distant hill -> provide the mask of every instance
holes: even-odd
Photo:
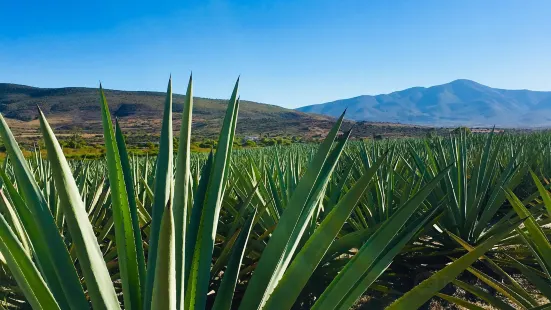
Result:
[[[12,119],[19,132],[36,131],[37,105],[43,110],[49,120],[57,130],[66,131],[76,130],[93,133],[101,133],[100,110],[98,89],[90,88],[40,88],[14,84],[0,83],[0,112],[7,118]],[[323,132],[335,121],[328,117],[309,114],[277,106],[242,100],[240,104],[238,123],[238,133],[244,135],[248,134],[253,135],[267,134],[276,135],[300,135]],[[164,92],[104,90],[113,116],[120,118],[123,126],[133,132],[158,133],[163,109],[165,94]],[[193,120],[194,135],[211,136],[217,135],[227,104],[227,100],[202,98],[195,97],[194,101]],[[174,129],[178,130],[185,95],[173,94]]]
[[[495,125],[499,127],[519,127],[523,128],[551,126],[551,92],[523,90],[508,90],[493,88],[465,79],[430,87],[416,87],[388,94],[372,96],[366,95],[298,108],[299,111],[337,117],[346,107],[348,119],[359,121],[403,123],[433,126],[476,126],[485,127]]]
[[[40,88],[14,84],[0,83],[0,112],[5,117],[20,142],[26,145],[31,145],[39,139],[37,113],[36,105],[40,106],[57,135],[61,137],[70,135],[77,132],[95,143],[102,143],[102,129],[98,89],[77,87],[63,88]],[[297,136],[310,139],[323,138],[336,121],[334,117],[286,109],[278,106],[242,100],[240,104],[236,135],[241,136]],[[125,133],[130,136],[132,141],[157,141],[155,135],[159,135],[162,116],[165,92],[104,90],[113,117],[118,117]],[[227,100],[194,97],[194,101],[192,133],[194,138],[214,138],[218,135],[227,105]],[[353,126],[352,136],[358,138],[387,138],[409,136],[425,136],[434,130],[429,126],[398,124],[378,120],[375,122],[357,121],[345,121],[341,130],[347,130]],[[177,136],[180,127],[181,113],[185,96],[173,93],[173,128]],[[338,116],[342,113],[343,107],[336,107]],[[351,110],[346,114],[355,119]],[[446,133],[447,129],[439,129],[441,133]]]
[[[24,120],[30,120],[36,118],[36,104],[40,105],[42,110],[54,114],[61,113],[65,114],[69,113],[74,117],[80,117],[84,119],[100,118],[99,94],[96,88],[40,88],[21,85],[0,83],[0,110],[6,117]],[[104,90],[113,115],[118,117],[139,116],[154,116],[163,111],[163,105],[165,97],[165,92]],[[305,116],[305,114],[276,106],[247,101],[241,101],[240,114],[245,117],[264,117],[268,115],[276,115],[288,113],[295,115]],[[227,100],[200,98],[194,97],[195,114],[206,115],[224,113],[226,108]],[[185,96],[173,93],[173,112],[182,112],[182,106]]]

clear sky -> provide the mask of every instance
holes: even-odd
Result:
[[[100,79],[106,88],[130,90],[165,90],[168,77],[172,72],[175,92],[184,93],[189,73],[193,70],[195,94],[202,97],[228,98],[236,77],[241,74],[240,98],[289,107],[296,107],[366,94],[385,93],[414,86],[428,86],[445,83],[460,78],[470,79],[493,87],[551,90],[551,0],[443,0],[363,1],[341,0],[281,1],[273,0],[229,1],[106,1],[73,1],[3,0],[0,6],[0,81],[44,87],[84,86],[96,88]]]

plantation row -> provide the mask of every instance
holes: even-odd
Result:
[[[113,125],[105,97],[100,87],[106,161],[67,161],[44,115],[40,112],[40,124],[48,156],[47,160],[37,151],[29,161],[24,158],[4,119],[0,117],[0,134],[9,156],[1,168],[0,217],[1,308],[65,309],[348,309],[363,301],[369,308],[416,309],[435,300],[474,309],[551,309],[551,220],[551,203],[546,176],[551,176],[551,134],[515,135],[500,134],[474,135],[461,131],[447,138],[396,140],[348,143],[350,132],[341,133],[342,115],[320,145],[299,145],[232,151],[239,106],[236,82],[214,154],[191,154],[192,83],[190,78],[177,151],[173,150],[171,81],[168,88],[157,158],[129,157],[119,123]]]

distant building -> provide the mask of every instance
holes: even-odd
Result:
[[[474,133],[488,133],[492,132],[492,129],[486,128],[471,128],[471,132]],[[497,133],[504,131],[500,129],[495,129],[494,132]]]

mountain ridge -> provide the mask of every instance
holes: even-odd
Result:
[[[436,126],[459,126],[486,127],[490,126],[531,128],[532,127],[551,127],[551,91],[535,91],[523,89],[510,90],[490,87],[468,79],[459,79],[448,83],[426,87],[413,87],[385,94],[375,95],[364,95],[298,108],[297,111],[326,115],[335,117],[346,107],[348,119],[359,121],[374,121],[389,122]]]
[[[48,112],[53,108],[54,112],[58,109],[70,111],[78,110],[87,112],[95,110],[100,111],[98,88],[76,87],[44,88],[12,83],[0,83],[0,112],[6,114],[15,111],[19,111],[7,117],[23,120],[30,120],[36,118],[36,113],[29,110],[35,110],[35,106],[29,107],[30,103],[38,103],[43,111]],[[138,104],[147,106],[147,112],[156,111],[162,111],[166,93],[154,91],[132,91],[108,89],[104,88],[111,110],[116,113],[122,104]],[[272,113],[279,113],[284,112],[297,113],[297,111],[287,109],[274,105],[244,100],[240,100],[245,113],[261,112]],[[199,97],[193,97],[200,110],[207,108],[217,110],[222,107],[213,104],[224,105],[228,100]],[[173,93],[173,112],[181,112],[183,99],[185,95]],[[100,118],[100,115],[88,115],[92,117]],[[143,112],[137,109],[136,113]]]
[[[57,136],[70,136],[76,132],[93,141],[101,142],[102,128],[98,89],[81,87],[49,88],[41,88],[18,84],[0,83],[0,112],[6,119],[14,133],[22,142],[24,137],[27,144],[36,143],[40,137],[36,105],[40,106]],[[273,105],[241,100],[236,132],[238,136],[268,137],[281,136],[296,136],[308,139],[322,139],[335,123],[335,118],[316,114],[310,114]],[[104,89],[112,116],[119,118],[123,131],[130,136],[134,137],[133,141],[155,141],[160,129],[166,93],[150,91],[125,91]],[[228,100],[194,97],[193,119],[192,130],[194,139],[217,138],[225,113]],[[431,127],[379,122],[356,122],[347,120],[343,123],[342,130],[346,131],[353,127],[352,136],[356,138],[381,137],[425,136],[434,131]],[[181,114],[185,95],[173,94],[173,127],[176,137],[180,128]]]
[[[44,88],[8,83],[0,83],[0,112],[15,129],[16,134],[27,136],[36,135],[38,128],[36,106],[40,107],[56,131],[61,133],[80,132],[92,135],[102,134],[102,128],[98,88],[76,87]],[[331,117],[305,113],[273,105],[244,100],[240,100],[239,120],[237,125],[239,134],[258,136],[262,134],[274,135],[305,135],[311,132],[315,135],[326,131],[334,121]],[[120,119],[121,126],[130,134],[153,135],[159,133],[166,93],[151,91],[128,91],[104,89],[112,116]],[[215,138],[218,134],[229,100],[194,97],[193,118],[193,130],[195,135]],[[185,95],[173,94],[173,123],[175,132],[179,129]]]

